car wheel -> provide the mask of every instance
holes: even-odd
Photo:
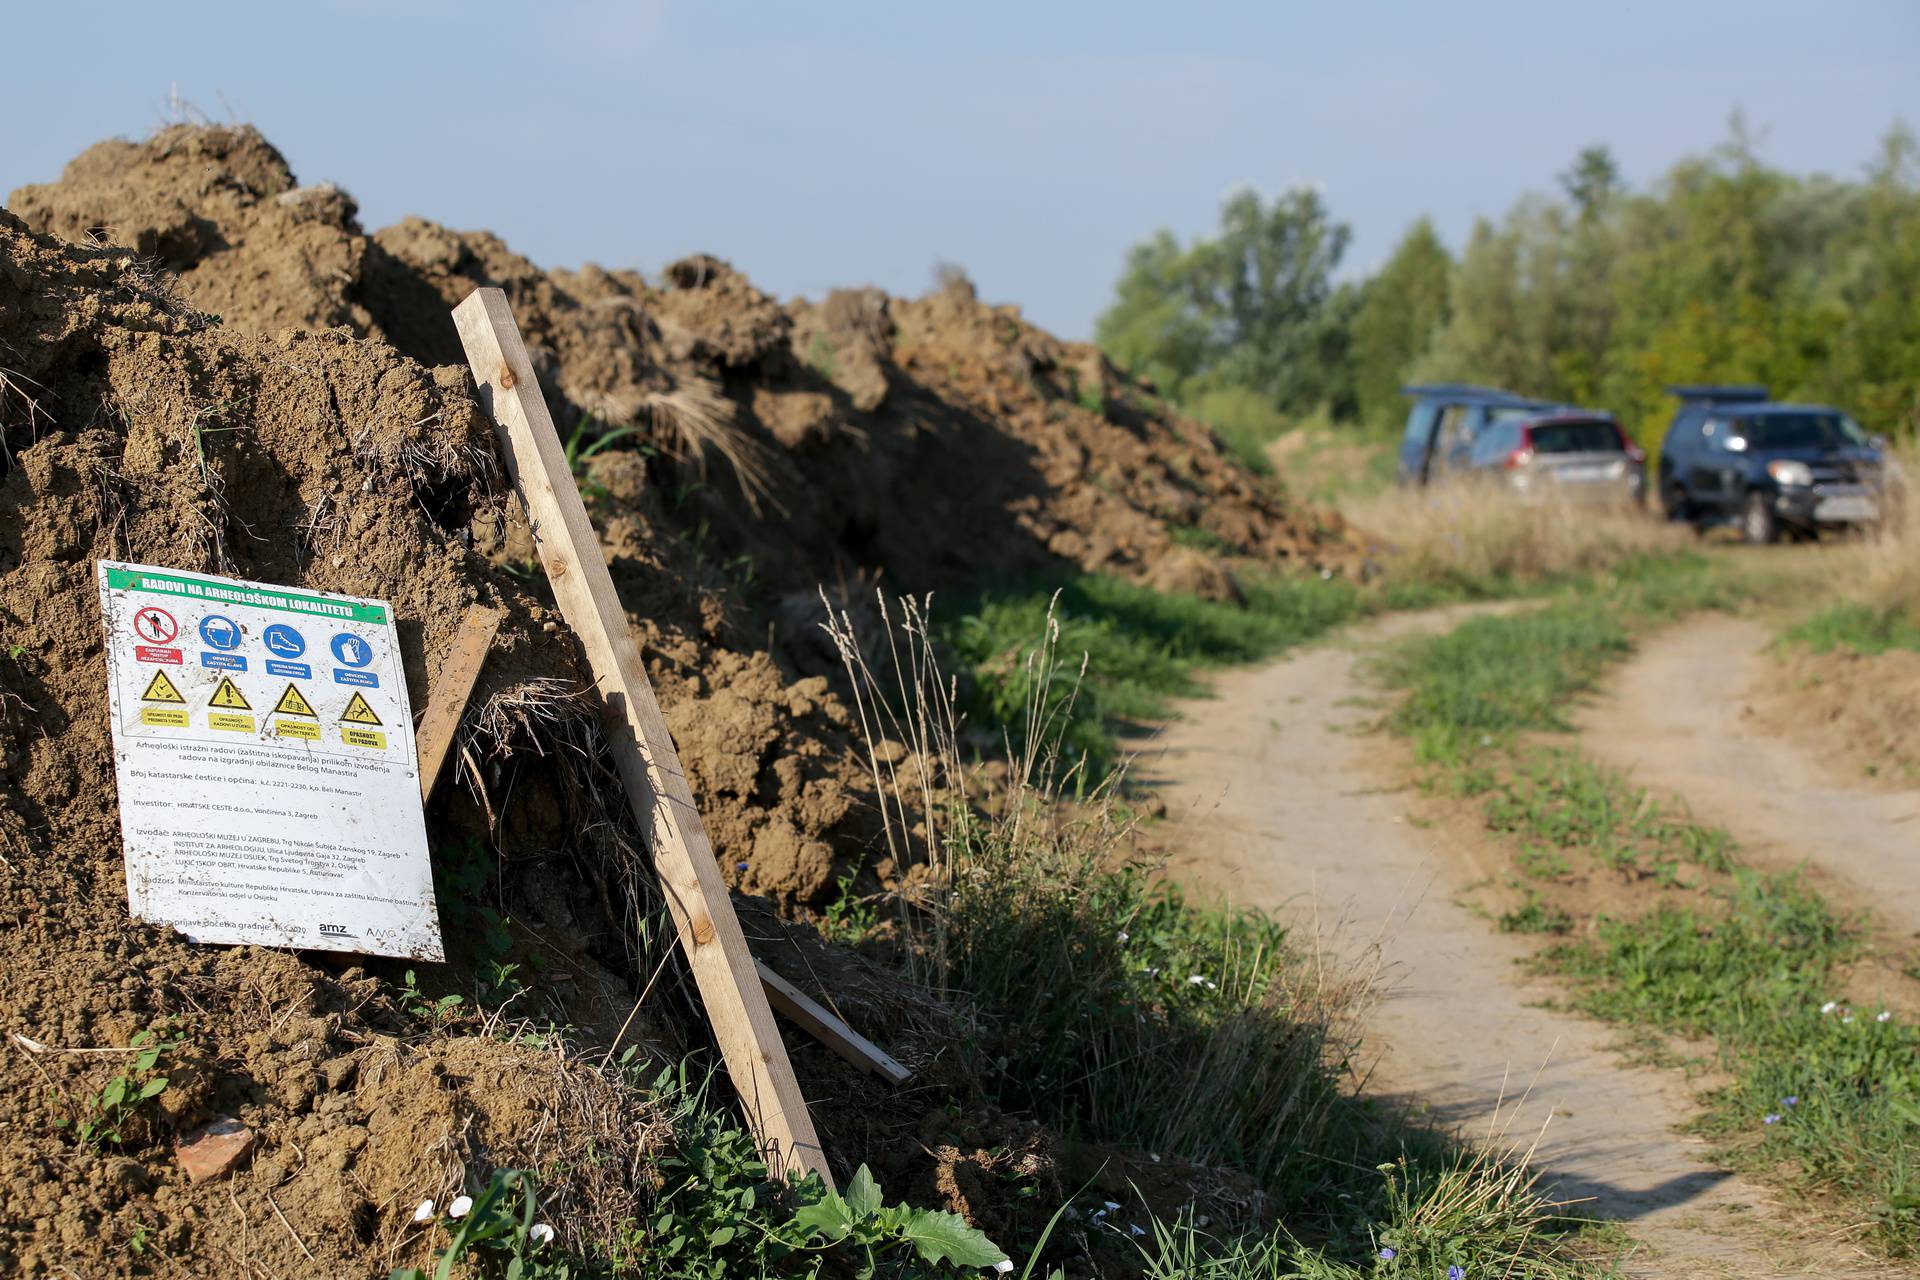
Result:
[[[1746,541],[1751,544],[1760,545],[1775,542],[1780,532],[1779,524],[1767,495],[1756,491],[1748,494],[1743,511],[1742,528]]]

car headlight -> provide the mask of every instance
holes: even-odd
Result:
[[[1782,460],[1768,463],[1767,469],[1769,476],[1780,485],[1791,487],[1801,487],[1810,486],[1813,482],[1812,472],[1808,465],[1798,461]]]

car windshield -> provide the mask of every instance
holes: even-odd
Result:
[[[1528,433],[1533,449],[1538,453],[1619,452],[1622,447],[1619,431],[1612,422],[1595,421],[1557,422],[1533,425]]]
[[[1757,450],[1796,449],[1829,449],[1866,446],[1868,442],[1864,432],[1846,416],[1833,413],[1792,412],[1760,415],[1742,420],[1739,429],[1751,448]]]

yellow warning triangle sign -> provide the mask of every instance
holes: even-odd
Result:
[[[213,694],[209,706],[217,708],[239,710],[251,710],[251,705],[229,677],[223,677]]]
[[[305,716],[317,718],[317,713],[301,692],[290,681],[274,709],[274,714]]]
[[[341,717],[341,721],[359,724],[379,726],[383,723],[361,694],[355,691]]]
[[[156,670],[141,697],[143,701],[182,704],[186,701],[163,670]]]

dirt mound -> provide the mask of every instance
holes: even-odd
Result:
[[[815,584],[881,573],[898,590],[969,588],[1079,568],[1219,595],[1231,592],[1230,574],[1194,562],[1239,556],[1339,569],[1355,563],[1358,548],[1336,518],[1289,506],[1229,456],[1210,433],[1118,375],[1093,346],[1062,342],[1024,322],[1015,308],[985,305],[957,275],[928,297],[907,302],[868,288],[783,306],[722,261],[702,255],[672,263],[656,283],[628,270],[543,271],[486,232],[457,232],[415,218],[366,237],[342,195],[304,195],[281,157],[252,130],[176,126],[141,144],[102,143],[73,162],[60,182],[16,191],[11,205],[37,229],[99,236],[163,256],[195,304],[253,331],[344,323],[430,365],[463,363],[446,311],[479,284],[507,290],[563,430],[645,451],[673,531],[698,540],[703,561],[733,567],[759,600],[812,591]]]
[[[1750,692],[1750,714],[1768,732],[1806,742],[1849,779],[1865,778],[1896,787],[1909,787],[1920,780],[1920,652],[1893,650],[1869,656],[1841,647],[1823,654],[1797,648],[1777,657],[1775,670]]]
[[[608,1228],[649,1185],[639,1171],[661,1126],[612,1082],[545,1049],[489,1037],[420,1036],[420,1007],[479,984],[488,964],[537,962],[542,1016],[610,1044],[665,947],[661,913],[583,688],[577,649],[552,612],[488,550],[523,543],[526,530],[500,483],[491,432],[458,370],[433,370],[341,330],[256,337],[192,311],[132,255],[41,240],[0,216],[0,684],[0,1031],[8,1088],[0,1091],[0,1269],[34,1276],[79,1263],[90,1273],[167,1257],[199,1274],[241,1273],[248,1258],[278,1273],[370,1274],[426,1254],[411,1206],[497,1164],[551,1170],[541,1202],[574,1232]],[[507,616],[464,729],[460,785],[444,785],[428,816],[454,964],[425,975],[429,995],[400,996],[402,965],[198,947],[127,917],[93,562],[105,556],[391,598],[400,619],[409,685],[418,706],[470,603],[501,605]],[[642,620],[689,769],[732,879],[784,898],[827,881],[831,844],[861,826],[846,714],[819,679],[788,680],[767,656],[710,649],[698,587],[676,582],[659,614]],[[131,1059],[115,1051],[143,1032],[166,1043],[167,1086],[114,1143],[75,1140],[93,1099]],[[241,1121],[256,1135],[252,1168],[232,1184],[189,1185],[168,1150],[179,1134],[217,1115]],[[665,988],[625,1030],[646,1061],[678,1061],[706,1039],[671,965]],[[835,1097],[859,1098],[862,1083],[827,1065]],[[669,574],[670,566],[625,566],[627,575]]]
[[[783,909],[824,901],[879,845],[870,778],[814,630],[819,582],[842,602],[871,587],[968,587],[1068,569],[1100,569],[1200,593],[1233,590],[1222,556],[1339,565],[1349,545],[1337,523],[1292,511],[1224,456],[1210,434],[1123,382],[1093,348],[1056,341],[957,281],[916,302],[861,289],[785,306],[712,257],[681,260],[656,284],[628,271],[543,272],[492,237],[410,221],[368,237],[337,189],[299,187],[283,158],[250,129],[170,128],[146,143],[106,143],[74,161],[62,182],[11,197],[45,239],[0,210],[0,743],[0,1032],[9,1069],[0,1115],[0,1270],[161,1270],[371,1273],[424,1256],[410,1208],[500,1165],[553,1170],[541,1202],[576,1244],[632,1210],[663,1130],[619,1081],[535,1042],[421,1031],[441,995],[509,991],[511,965],[537,971],[538,1017],[602,1046],[621,1036],[649,1062],[680,1062],[707,1041],[677,964],[630,1026],[634,998],[666,956],[664,919],[592,713],[575,644],[554,615],[445,311],[476,283],[506,288],[529,337],[727,879]],[[507,618],[428,820],[453,964],[413,978],[401,965],[198,947],[126,916],[93,570],[99,557],[141,561],[393,600],[417,709],[469,604],[502,606]],[[829,987],[852,1021],[922,1071],[914,1089],[886,1093],[813,1044],[796,1045],[795,1062],[837,1160],[873,1162],[893,1189],[1022,1236],[1029,1207],[1057,1204],[1072,1149],[986,1105],[949,1050],[974,1015],[941,1007],[895,976],[840,967]],[[117,1141],[96,1146],[74,1132],[142,1032],[166,1042],[168,1085]],[[180,1133],[220,1116],[254,1132],[253,1164],[233,1182],[190,1185],[169,1150]],[[807,961],[802,986],[842,957],[768,916]]]

